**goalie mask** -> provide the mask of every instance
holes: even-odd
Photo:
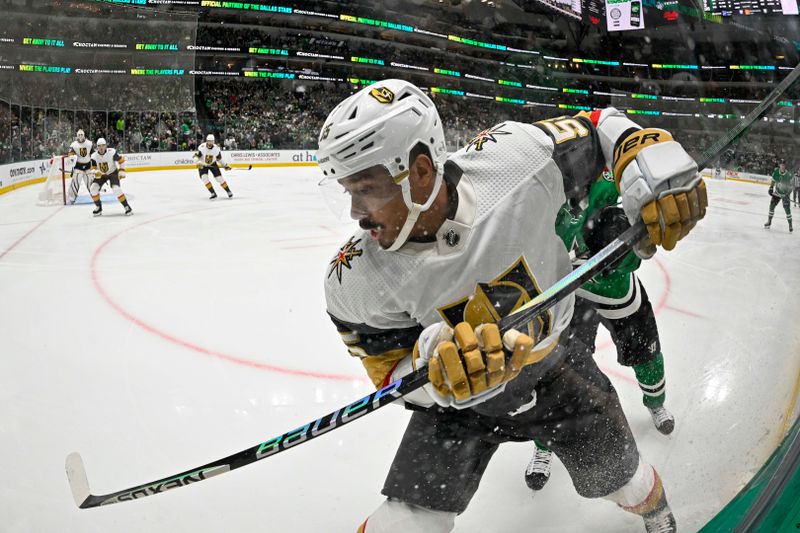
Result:
[[[83,130],[81,129],[79,129],[76,134],[76,138],[78,142],[83,143],[85,140],[85,134]]]
[[[402,202],[409,211],[393,243],[380,244],[389,251],[398,250],[406,241],[420,213],[430,208],[442,184],[443,168],[447,156],[442,123],[434,104],[426,94],[411,83],[402,80],[390,79],[367,86],[343,101],[328,115],[320,133],[317,160],[324,177],[320,182],[326,199],[337,215],[360,219],[365,210],[373,211],[393,202]],[[411,194],[410,174],[411,152],[419,144],[425,145],[437,170],[433,188],[424,203],[414,203]]]

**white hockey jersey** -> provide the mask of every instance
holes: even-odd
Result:
[[[76,141],[72,142],[69,148],[69,153],[73,154],[77,157],[76,162],[82,164],[89,163],[91,159],[93,143],[90,140],[86,139],[82,142]]]
[[[447,180],[456,187],[458,202],[457,213],[438,230],[436,242],[424,243],[409,242],[396,252],[385,252],[365,231],[359,231],[340,250],[329,266],[325,285],[328,310],[352,355],[363,358],[412,346],[422,328],[442,320],[453,326],[463,320],[475,325],[489,321],[496,322],[572,271],[568,252],[554,229],[556,214],[565,200],[562,174],[553,158],[554,143],[542,130],[530,124],[506,122],[481,133],[466,147],[450,156],[445,166]],[[574,298],[569,296],[555,306],[544,316],[530,325],[541,349],[553,344],[570,322]],[[361,340],[363,335],[373,336],[368,349]],[[381,376],[370,375],[377,384]]]
[[[107,148],[104,154],[101,155],[98,151],[93,152],[91,156],[92,168],[98,168],[103,176],[111,174],[119,169],[121,164],[124,163],[124,158],[113,148]]]
[[[222,163],[221,149],[218,145],[214,144],[212,148],[208,148],[207,143],[204,143],[199,146],[195,155],[202,164],[207,167],[212,166],[216,163]]]

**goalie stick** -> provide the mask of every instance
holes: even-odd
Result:
[[[399,399],[428,382],[427,368],[421,368],[370,394],[304,425],[229,456],[183,472],[111,493],[96,495],[91,493],[85,468],[80,454],[74,452],[66,457],[66,471],[73,497],[77,506],[84,509],[139,499],[198,482],[242,467],[269,457],[327,433]],[[548,309],[605,268],[627,254],[635,243],[644,238],[647,232],[643,223],[639,221],[578,268],[523,306],[499,321],[500,332],[520,327]],[[773,105],[780,96],[800,75],[799,64],[771,93],[738,124],[703,153],[698,163],[700,170],[704,167]]]

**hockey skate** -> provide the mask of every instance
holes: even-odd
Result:
[[[132,208],[128,205],[129,206],[125,206],[125,211],[124,215],[127,216],[133,215],[132,214]]]
[[[102,207],[97,207],[93,210],[92,214],[96,217],[102,215]]]
[[[232,198],[233,196],[233,195],[232,191],[228,190],[227,193],[228,198]]]
[[[530,462],[525,471],[525,479],[526,483],[531,490],[538,491],[544,487],[549,478],[551,470],[552,452],[548,449],[542,448],[535,446],[534,454]]]
[[[659,432],[665,435],[669,435],[674,429],[675,423],[673,415],[662,406],[650,409],[648,408],[655,426]]]
[[[675,518],[666,502],[662,508],[651,513],[642,516],[644,521],[645,527],[647,533],[673,533],[677,532],[677,528]]]
[[[217,195],[215,191],[212,191],[210,197],[208,198],[212,200],[217,198]]]

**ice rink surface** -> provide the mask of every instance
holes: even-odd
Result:
[[[231,454],[309,422],[371,391],[359,361],[349,357],[325,312],[322,284],[329,262],[354,227],[335,221],[316,190],[316,168],[282,168],[232,172],[228,178],[236,197],[211,201],[194,171],[130,173],[122,185],[136,214],[124,218],[119,203],[107,202],[102,218],[92,218],[90,205],[46,208],[34,206],[39,184],[0,197],[0,322],[3,334],[0,361],[0,445],[3,481],[0,485],[0,530],[5,533],[58,532],[352,532],[382,500],[380,489],[410,413],[393,405],[335,432],[224,476],[140,501],[87,510],[75,508],[64,471],[64,458],[72,450],[82,453],[94,493],[111,492],[173,474]],[[800,369],[800,234],[790,235],[780,206],[771,230],[763,230],[769,200],[764,186],[707,180],[711,203],[706,220],[673,252],[660,252],[639,271],[657,313],[667,373],[667,406],[676,416],[676,432],[665,438],[653,428],[630,369],[617,366],[614,349],[602,328],[597,358],[617,388],[643,455],[659,469],[681,531],[695,531],[737,493],[774,449],[795,413]],[[563,467],[557,462],[547,488],[534,497],[522,479],[533,446],[516,442],[499,448],[469,509],[456,522],[457,533],[643,531],[642,521],[605,500],[584,500],[576,494]]]

